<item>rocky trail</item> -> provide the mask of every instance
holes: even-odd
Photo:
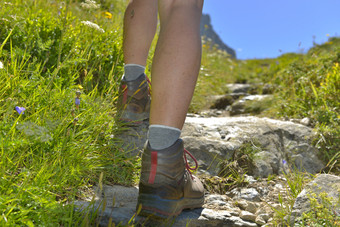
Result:
[[[257,94],[258,86],[245,84],[229,84],[229,93],[225,95],[212,97],[211,109],[197,115],[188,114],[181,136],[187,149],[195,156],[199,164],[199,169],[196,174],[202,179],[206,189],[205,202],[203,208],[182,212],[177,218],[169,220],[150,220],[146,218],[135,216],[138,191],[138,187],[125,187],[117,185],[111,186],[105,185],[101,188],[94,188],[95,201],[90,202],[93,197],[76,202],[77,209],[96,208],[99,215],[98,225],[103,226],[108,226],[112,223],[124,225],[134,224],[148,226],[255,226],[275,226],[273,217],[275,212],[288,207],[287,202],[293,198],[289,193],[287,179],[283,174],[291,175],[297,170],[307,173],[306,178],[321,171],[325,166],[318,157],[318,150],[311,145],[314,134],[309,118],[303,119],[278,120],[253,116],[252,113],[260,113],[262,103],[271,98],[271,86],[261,84],[262,94]],[[310,192],[320,193],[324,191],[335,200],[340,198],[340,177],[328,174],[321,174],[309,183],[296,199],[291,217],[285,216],[286,225],[292,225],[297,218],[310,207],[308,196]],[[146,124],[125,132],[120,136],[124,141],[128,141],[126,149],[132,155],[136,155],[143,148],[147,130]],[[334,204],[334,211],[340,216],[340,204]]]

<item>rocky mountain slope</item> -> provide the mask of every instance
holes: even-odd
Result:
[[[209,15],[207,14],[203,14],[201,20],[200,28],[201,32],[201,36],[204,37],[205,40],[211,40],[211,44],[214,45],[218,45],[218,48],[227,52],[232,58],[236,58],[236,54],[235,50],[234,50],[225,44],[221,39],[217,33],[216,33],[211,24],[211,19]]]

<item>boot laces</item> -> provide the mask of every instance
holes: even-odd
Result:
[[[193,177],[192,172],[198,169],[198,163],[196,159],[188,150],[184,149],[184,153],[185,165],[186,168],[190,174],[193,179]],[[191,167],[188,163],[186,155],[188,154],[195,163],[195,167]]]

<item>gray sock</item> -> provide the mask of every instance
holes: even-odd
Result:
[[[159,150],[170,147],[172,145],[179,139],[181,132],[181,130],[177,128],[167,126],[163,125],[150,125],[149,127],[148,136],[148,140],[150,145],[152,149]]]
[[[145,67],[141,65],[135,64],[126,64],[124,67],[124,73],[123,78],[127,81],[131,81],[136,79],[142,74],[145,72]]]

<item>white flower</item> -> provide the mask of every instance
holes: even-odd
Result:
[[[3,69],[3,64],[0,60],[0,69]]]
[[[86,26],[93,28],[100,32],[104,33],[105,32],[104,29],[100,28],[100,26],[92,22],[88,21],[82,21],[80,22]]]
[[[80,4],[82,8],[87,9],[96,9],[100,8],[100,4],[97,4],[96,1],[90,0],[85,0],[85,2]]]

